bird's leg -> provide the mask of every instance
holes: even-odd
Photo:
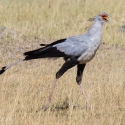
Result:
[[[76,81],[78,84],[80,88],[80,90],[81,90],[84,97],[86,101],[88,106],[92,109],[92,108],[88,100],[83,88],[82,89],[81,83],[84,69],[86,65],[87,64],[78,64],[77,67],[77,74]]]
[[[51,101],[51,100],[53,93],[54,90],[56,86],[57,80],[69,69],[78,64],[78,61],[74,58],[69,59],[71,60],[66,61],[60,69],[56,74],[56,78],[52,87],[52,89],[49,95],[47,104],[45,104],[47,105],[43,107],[43,109],[45,112],[48,108]]]
[[[92,108],[92,107],[89,102],[86,95],[82,86],[80,85],[82,84],[79,84],[80,90],[81,90],[84,97],[87,103],[87,104],[90,108],[91,110]]]
[[[57,84],[55,83],[57,83],[57,79],[55,79],[50,93],[48,99],[47,104],[41,108],[45,111],[48,109],[48,108],[51,101],[52,96],[55,88]]]
[[[81,84],[83,73],[84,69],[86,65],[87,64],[78,64],[77,67],[77,71],[76,82],[79,84]]]

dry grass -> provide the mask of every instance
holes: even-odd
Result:
[[[0,76],[0,125],[76,125],[125,125],[125,67],[125,62],[125,35],[121,32],[119,32],[119,27],[125,22],[125,1],[123,0],[118,1],[104,0],[95,0],[97,1],[89,0],[66,1],[56,0],[31,0],[27,1],[23,0],[7,0],[9,1],[0,0],[0,23],[1,27],[0,32],[0,67],[22,58],[22,52],[36,48],[37,48],[39,43],[52,41],[52,39],[57,39],[79,34],[81,34],[85,31],[85,27],[91,25],[87,21],[88,18],[97,14],[102,11],[109,13],[113,19],[111,23],[106,25],[103,30],[103,42],[110,45],[102,45],[96,56],[87,66],[85,70],[82,84],[85,90],[89,100],[93,107],[91,111],[86,105],[85,101],[80,92],[78,86],[75,81],[76,68],[71,69],[60,78],[49,109],[45,113],[41,110],[37,112],[38,109],[45,103],[51,88],[54,78],[56,72],[63,63],[63,59],[53,60],[47,60],[49,59],[24,62],[12,68]]]

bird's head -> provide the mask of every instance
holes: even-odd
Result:
[[[107,13],[103,12],[99,14],[93,18],[90,18],[89,21],[96,21],[97,20],[101,22],[102,23],[109,22],[111,19]]]
[[[109,22],[111,19],[107,13],[100,13],[97,17],[97,19],[105,23],[105,22]]]

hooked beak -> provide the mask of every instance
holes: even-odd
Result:
[[[107,22],[110,22],[111,20],[111,18],[109,17],[104,17],[106,18],[102,18]]]

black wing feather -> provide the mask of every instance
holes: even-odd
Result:
[[[30,51],[24,53],[24,54],[26,57],[25,61],[26,60],[35,59],[41,58],[54,57],[65,57],[65,58],[69,56],[65,54],[65,53],[58,50],[57,49],[56,47],[53,47],[53,45],[64,42],[66,39],[62,39],[60,40],[59,40],[45,46],[45,47]]]
[[[49,44],[40,44],[40,46],[47,46]]]
[[[53,46],[53,45],[61,43],[65,41],[67,39],[65,38],[63,39],[61,39],[54,42],[50,44],[39,44],[42,46]]]

